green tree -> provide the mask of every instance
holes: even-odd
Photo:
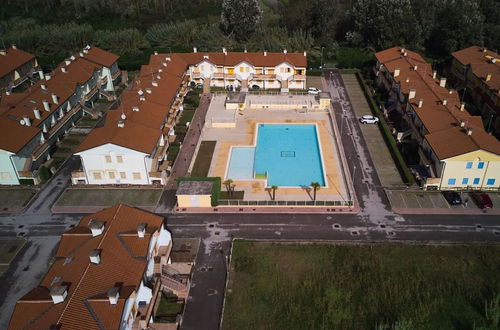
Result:
[[[232,197],[232,188],[235,186],[232,186],[233,181],[232,179],[228,179],[223,182],[223,183],[226,187],[226,189],[228,193],[229,197]]]
[[[278,186],[274,185],[271,186],[272,194],[272,200],[276,200],[275,199],[276,190],[278,189]]]
[[[316,196],[317,192],[321,187],[320,183],[316,182],[312,182],[310,185],[313,189],[313,198],[314,202],[316,200]]]
[[[233,34],[238,41],[243,41],[248,40],[253,33],[254,33],[262,15],[262,11],[257,0],[223,0],[222,7],[222,11],[220,19],[220,25],[223,31],[228,35]]]

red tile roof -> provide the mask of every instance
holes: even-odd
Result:
[[[6,52],[5,56],[0,54],[0,78],[1,78],[7,75],[11,72],[18,68],[26,63],[35,59],[34,55],[19,49],[11,47],[4,52]]]
[[[163,222],[163,217],[123,205],[118,205],[85,217],[80,222],[78,226],[63,235],[56,256],[56,260],[49,269],[38,287],[32,290],[18,301],[9,324],[9,329],[47,329],[54,325],[60,325],[62,329],[118,329],[123,313],[125,299],[137,291],[143,279],[147,261],[146,256],[150,235],[156,235]],[[58,304],[54,304],[49,294],[49,288],[59,285],[67,285],[69,294],[64,301]],[[93,237],[87,227],[93,219],[104,222],[104,229],[101,235]],[[115,305],[110,305],[106,291],[118,285],[119,289],[119,302]],[[145,238],[140,238],[136,235],[131,235],[141,223],[147,224],[147,233]],[[100,265],[92,264],[89,260],[89,252],[96,249],[100,251]],[[123,241],[124,236],[128,237]]]
[[[491,89],[495,90],[495,92],[500,93],[500,55],[490,50],[476,46],[472,46],[452,53],[452,56],[456,59],[463,65],[469,65],[473,73],[479,78]],[[486,81],[487,74],[491,74],[490,80]]]

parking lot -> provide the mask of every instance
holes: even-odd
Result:
[[[463,204],[450,206],[444,197],[441,192],[420,191],[408,190],[395,190],[387,189],[386,192],[388,198],[393,209],[402,213],[411,213],[410,210],[422,211],[426,210],[447,212],[448,211],[459,213],[463,211],[468,214],[470,210],[481,211],[474,202],[468,192],[459,192],[461,196],[462,201],[468,200],[467,207]],[[500,193],[496,192],[490,193],[487,194],[489,195],[493,203],[493,209],[486,211],[489,213],[495,213],[500,211]],[[404,212],[405,208],[408,212]]]

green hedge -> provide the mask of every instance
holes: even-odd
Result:
[[[219,198],[221,190],[221,178],[219,177],[181,177],[177,178],[177,180],[178,185],[181,181],[212,181],[213,183],[211,199],[211,205],[215,207],[216,206],[218,206]]]
[[[359,82],[363,89],[364,94],[374,115],[378,116],[380,123],[379,127],[385,140],[389,147],[390,152],[394,160],[402,178],[406,185],[411,185],[415,183],[414,178],[412,174],[402,156],[392,135],[383,115],[380,111],[378,106],[374,100],[365,83],[363,78],[359,72],[356,72],[356,76]]]

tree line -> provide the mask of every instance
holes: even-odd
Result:
[[[165,51],[191,51],[193,46],[205,51],[220,51],[222,47],[237,51],[245,49],[252,51],[309,51],[310,57],[309,62],[317,66],[321,60],[336,62],[339,66],[360,66],[368,60],[372,52],[396,45],[400,45],[423,53],[432,58],[443,59],[452,52],[474,44],[482,45],[498,51],[500,47],[500,8],[496,0],[262,0],[186,0],[181,2],[173,0],[5,0],[0,9],[0,36],[4,45],[14,44],[39,56],[43,65],[50,66],[87,44],[93,44],[123,56],[120,65],[127,69],[133,69],[146,62],[148,57],[154,50]]]

